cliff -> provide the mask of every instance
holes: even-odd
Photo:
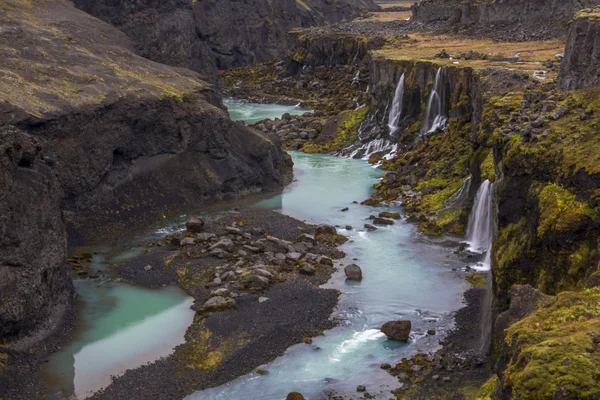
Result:
[[[465,1],[461,0],[422,0],[419,4],[413,7],[413,20],[420,23],[431,24],[452,30],[464,32],[475,35],[497,37],[518,40],[538,40],[552,38],[565,38],[567,31],[567,25],[577,12],[583,8],[599,4],[598,0],[504,0]]]
[[[295,27],[304,27],[349,20],[367,11],[378,8],[369,0],[341,0],[337,1],[323,0],[284,0],[280,1],[258,0],[239,1],[225,0],[169,0],[165,2],[150,0],[139,0],[131,2],[76,0],[76,5],[81,9],[119,28],[132,39],[139,54],[150,59],[172,65],[190,68],[203,74],[213,82],[216,78],[216,69],[226,69],[270,60],[284,53],[290,44],[286,32]]]
[[[600,86],[600,11],[584,10],[579,13],[571,25],[567,39],[564,57],[559,77],[559,85],[562,91],[588,88],[596,86]]]
[[[0,310],[0,338],[16,338],[32,332],[51,316],[51,311],[67,308],[73,292],[66,263],[66,235],[61,210],[70,232],[69,244],[93,240],[103,235],[112,235],[163,216],[171,215],[189,207],[202,207],[211,201],[253,193],[279,190],[291,179],[291,163],[277,141],[231,121],[214,90],[195,73],[155,63],[136,55],[128,38],[118,30],[78,10],[67,0],[30,1],[12,0],[1,3],[0,90],[0,122],[3,138],[1,186],[2,200],[2,240],[0,244],[0,280],[2,284]]]

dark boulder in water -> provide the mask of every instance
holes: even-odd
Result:
[[[355,281],[361,281],[362,279],[362,271],[360,267],[358,265],[354,264],[349,264],[351,265],[346,266],[344,270],[347,279]]]
[[[200,217],[191,217],[186,224],[186,228],[188,232],[197,233],[201,233],[205,223],[205,221]]]
[[[396,321],[391,321],[387,322],[382,326],[381,330],[389,339],[401,341],[408,341],[412,326],[411,321],[407,320],[398,320]]]

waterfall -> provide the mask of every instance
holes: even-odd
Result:
[[[484,260],[479,267],[485,270],[490,270],[491,260],[491,250],[494,231],[494,211],[493,202],[494,186],[488,179],[482,183],[477,192],[472,210],[469,219],[467,231],[467,242],[469,245],[469,250],[481,254],[485,254]]]
[[[401,119],[402,113],[404,91],[405,77],[403,73],[400,79],[396,88],[391,110],[389,114],[388,126],[390,130],[390,135],[393,136],[399,128],[399,123]]]
[[[349,155],[350,158],[361,158],[367,161],[371,155],[375,153],[382,152],[388,153],[382,158],[387,159],[393,158],[398,149],[398,145],[386,139],[376,139],[364,144],[360,147],[352,151]],[[348,153],[346,152],[342,152],[342,156]]]
[[[359,85],[360,83],[360,71],[357,71],[357,72],[352,81],[352,85],[353,84]]]
[[[443,72],[444,68],[440,67],[437,71],[432,91],[429,97],[422,126],[422,135],[433,133],[439,129],[445,130],[447,125],[447,119],[444,108],[445,94],[443,78]]]

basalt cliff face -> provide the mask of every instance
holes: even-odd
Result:
[[[598,0],[491,0],[480,1],[444,0],[423,0],[413,8],[413,19],[418,22],[429,24],[433,24],[454,30],[484,36],[489,36],[521,40],[538,40],[552,38],[564,38],[567,31],[567,25],[577,12],[583,8],[599,4]]]
[[[559,78],[559,85],[562,90],[570,90],[581,89],[600,86],[600,10],[593,11],[589,10],[580,12],[572,23],[567,40],[565,53]]]
[[[170,0],[163,2],[152,0],[137,0],[133,2],[100,0],[75,0],[76,5],[81,9],[119,28],[132,39],[139,54],[158,62],[190,68],[203,74],[213,82],[216,78],[216,70],[246,65],[270,60],[284,52],[290,44],[287,33],[292,28],[320,25],[351,19],[363,13],[378,8],[371,0],[342,0],[338,1],[324,0],[285,0],[281,1],[257,0],[234,1],[230,0]]]
[[[280,190],[291,178],[291,162],[276,140],[230,120],[215,91],[194,72],[154,63],[136,55],[127,37],[113,27],[78,10],[68,0],[6,1],[1,4],[0,35],[0,124],[2,130],[1,175],[2,238],[0,242],[0,338],[18,338],[40,327],[53,312],[68,307],[73,291],[66,262],[66,244],[65,221],[69,228],[70,245],[108,235],[190,207],[201,207],[214,200],[238,197],[245,194]]]

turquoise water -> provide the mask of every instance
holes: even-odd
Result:
[[[401,207],[385,208],[372,208],[353,203],[367,198],[382,172],[363,161],[294,152],[295,182],[281,195],[259,202],[253,207],[274,209],[310,222],[354,227],[349,232],[340,227],[339,232],[348,236],[349,240],[342,249],[349,255],[325,287],[338,289],[343,293],[334,316],[341,321],[340,326],[313,340],[313,344],[300,344],[291,348],[282,356],[262,368],[268,371],[267,375],[249,374],[223,386],[199,392],[189,396],[189,400],[227,399],[241,399],[282,400],[291,391],[301,391],[308,399],[315,399],[326,393],[342,394],[347,398],[364,398],[355,391],[358,384],[365,384],[369,393],[380,399],[389,399],[391,390],[398,388],[398,381],[379,368],[382,363],[394,363],[419,351],[434,351],[439,345],[439,340],[452,324],[450,313],[460,308],[465,287],[463,279],[452,269],[460,266],[450,251],[419,236],[412,225],[401,220],[392,226],[379,228],[376,232],[366,232],[363,226],[368,222],[368,217],[381,211],[402,211]],[[379,330],[383,323],[397,319],[410,319],[414,326],[409,344],[389,341]],[[363,270],[364,280],[359,283],[346,283],[342,265],[356,262]],[[432,337],[425,333],[432,328],[438,333]],[[340,212],[345,207],[349,207],[349,212]]]
[[[50,398],[69,398],[73,393],[80,400],[109,385],[111,376],[123,374],[127,369],[135,368],[170,354],[176,346],[184,342],[185,332],[192,321],[194,313],[190,308],[194,300],[175,286],[158,289],[148,289],[106,279],[82,279],[73,281],[78,295],[78,325],[70,342],[59,351],[53,354],[42,370],[42,375],[50,388]],[[163,237],[167,230],[123,243],[117,243],[85,249],[94,252],[90,271],[102,270],[106,273],[110,265],[132,259],[146,251],[141,242],[148,239]]]
[[[300,115],[310,111],[296,106],[287,106],[272,104],[257,104],[235,99],[224,99],[223,103],[228,107],[229,113],[232,120],[239,121],[243,121],[250,125],[261,121],[268,118],[272,119],[276,118],[280,118],[283,114],[288,113],[292,115]]]
[[[310,222],[354,227],[349,231],[339,228],[351,240],[342,247],[348,256],[326,286],[343,292],[333,317],[340,319],[340,326],[314,339],[312,344],[295,345],[282,356],[262,368],[269,371],[268,375],[249,374],[223,386],[193,394],[189,399],[254,399],[267,400],[284,399],[289,391],[300,391],[311,400],[331,390],[348,398],[356,396],[356,386],[363,383],[377,399],[389,399],[391,390],[398,387],[397,380],[378,367],[385,362],[392,363],[419,351],[431,351],[437,348],[439,340],[451,326],[450,312],[460,308],[465,284],[459,274],[451,269],[461,267],[449,251],[419,236],[413,226],[402,221],[374,232],[366,232],[363,227],[370,215],[382,211],[402,211],[401,207],[373,208],[352,204],[368,197],[382,172],[363,161],[293,152],[296,179],[281,195],[259,202],[251,207],[273,209]],[[193,317],[190,298],[175,287],[150,290],[112,281],[82,280],[75,283],[81,297],[79,326],[72,341],[52,357],[43,372],[58,398],[63,398],[74,392],[80,398],[107,385],[110,377],[169,354],[176,345],[183,342],[183,336]],[[166,224],[150,236],[125,243],[112,243],[89,250],[96,251],[90,270],[107,269],[111,264],[128,260],[143,252],[142,240],[159,237],[181,229],[184,216]],[[291,107],[259,105],[229,102],[231,116],[253,121],[279,117]],[[408,344],[390,341],[378,330],[383,323],[394,319],[410,319],[413,323],[413,334]],[[346,284],[342,266],[354,262],[363,267],[364,281]],[[434,328],[438,334],[430,337],[424,332]],[[339,211],[348,206],[349,212]]]

